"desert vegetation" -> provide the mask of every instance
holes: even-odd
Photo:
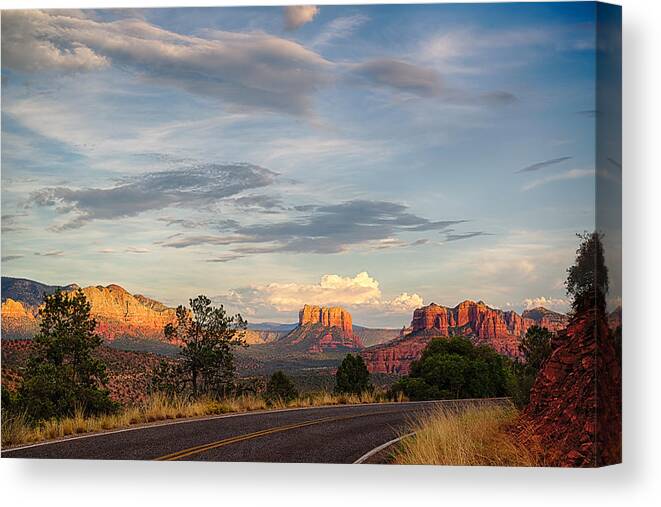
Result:
[[[422,417],[412,429],[415,434],[402,440],[392,461],[396,464],[420,464],[470,466],[541,466],[539,454],[519,441],[509,430],[518,418],[518,411],[512,404],[498,406],[487,406],[470,408],[458,413],[451,411],[438,409]]]

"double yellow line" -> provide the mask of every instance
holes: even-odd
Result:
[[[304,427],[325,423],[373,415],[377,415],[395,413],[400,411],[384,411],[382,412],[376,412],[346,416],[327,417],[299,423],[270,428],[247,434],[239,435],[185,449],[180,451],[156,458],[155,461],[174,461],[228,445],[260,437]]]

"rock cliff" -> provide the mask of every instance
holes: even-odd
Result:
[[[364,348],[362,341],[354,332],[350,313],[341,307],[322,307],[305,305],[299,313],[299,325],[272,345],[280,349],[292,351],[293,350],[315,353],[331,351],[356,351]]]
[[[299,326],[303,326],[307,324],[320,324],[325,327],[336,327],[341,329],[346,337],[353,337],[353,329],[352,318],[349,312],[340,307],[324,307],[305,305],[299,312]]]
[[[621,369],[613,336],[609,333],[607,316],[595,309],[573,319],[566,330],[553,343],[554,350],[539,372],[531,391],[530,401],[522,415],[519,428],[519,439],[543,451],[545,465],[574,467],[599,466],[621,462]]]
[[[411,362],[417,358],[430,340],[434,337],[446,337],[456,335],[471,337],[474,343],[489,345],[499,353],[512,357],[519,356],[518,346],[521,338],[530,326],[540,325],[552,331],[557,331],[565,327],[567,320],[566,316],[540,308],[528,311],[522,316],[513,311],[504,311],[487,306],[483,301],[477,302],[467,300],[452,308],[434,304],[414,310],[410,333],[388,343],[369,348],[362,353],[371,372],[375,372],[407,374],[409,370]]]
[[[167,307],[158,302],[140,295],[134,296],[121,287],[113,284],[106,287],[100,286],[87,287],[82,290],[91,305],[91,314],[97,321],[97,333],[109,342],[119,338],[147,339],[165,341],[163,330],[166,324],[175,321],[175,310]],[[34,306],[8,298],[2,304],[2,333],[4,338],[23,338],[30,337],[36,333],[39,325],[38,306]]]

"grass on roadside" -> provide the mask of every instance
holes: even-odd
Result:
[[[497,406],[486,406],[470,408],[458,413],[441,409],[437,409],[420,418],[413,428],[416,434],[401,441],[393,459],[394,464],[415,464],[473,466],[543,466],[536,453],[522,445],[509,430],[518,417],[518,412],[513,405]]]
[[[164,420],[196,417],[228,413],[270,409],[296,408],[329,405],[374,403],[388,401],[383,393],[365,393],[361,395],[341,395],[324,392],[302,396],[288,402],[278,401],[269,404],[260,396],[241,396],[224,400],[205,399],[191,400],[184,398],[170,398],[162,394],[155,394],[139,405],[124,408],[119,413],[90,417],[86,417],[81,410],[72,417],[44,421],[32,425],[24,414],[13,415],[2,413],[2,447],[12,446],[49,440],[79,434],[115,429]]]

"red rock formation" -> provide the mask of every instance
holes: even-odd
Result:
[[[96,332],[108,342],[123,337],[165,341],[163,330],[166,324],[174,321],[176,317],[175,310],[143,296],[134,296],[118,285],[110,285],[106,287],[100,286],[87,287],[82,290],[91,305],[91,314],[97,321],[97,327]],[[7,338],[19,338],[30,337],[36,333],[39,325],[38,308],[27,307],[19,302],[8,299],[2,303],[2,333]]]
[[[320,324],[325,327],[336,327],[341,328],[346,337],[353,337],[353,328],[351,315],[347,311],[340,307],[324,307],[305,305],[299,313],[299,327],[308,324]]]
[[[519,428],[519,438],[530,443],[543,450],[545,464],[552,466],[583,467],[598,466],[619,463],[621,459],[621,366],[618,360],[615,345],[609,333],[606,316],[597,310],[591,310],[584,315],[575,317],[561,336],[554,341],[554,351],[539,373],[531,391],[530,403],[523,412]]]
[[[351,316],[349,312],[339,307],[322,307],[305,305],[299,313],[299,325],[272,345],[278,349],[298,350],[313,353],[319,353],[334,350],[353,351],[363,349],[364,345],[359,337],[354,334]]]
[[[411,361],[416,360],[428,342],[434,337],[446,337],[455,335],[472,337],[475,344],[489,345],[499,353],[512,357],[519,356],[519,341],[530,326],[541,325],[553,331],[564,328],[566,324],[566,316],[540,308],[530,311],[523,317],[512,311],[504,311],[492,308],[481,301],[475,302],[467,300],[452,308],[441,306],[434,303],[414,311],[410,334],[389,343],[369,348],[363,354],[370,371],[388,373],[408,373]]]
[[[7,298],[2,304],[1,308],[2,330],[2,334],[4,338],[31,338],[38,330],[38,324],[35,315],[36,309],[27,308],[20,302]]]

